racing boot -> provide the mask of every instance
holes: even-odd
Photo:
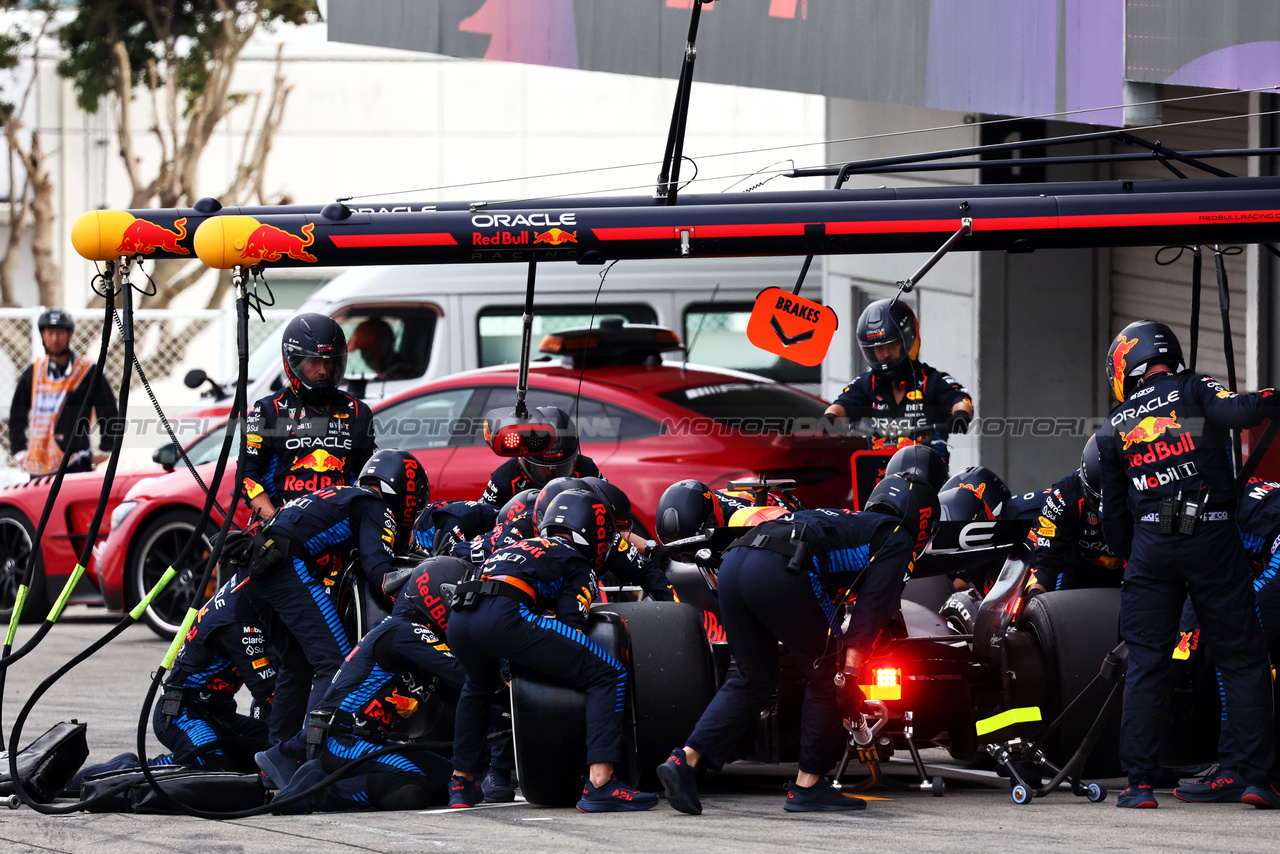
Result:
[[[588,812],[641,811],[650,809],[657,805],[659,799],[656,794],[641,792],[618,780],[616,776],[612,776],[608,782],[598,788],[593,785],[589,779],[585,781],[582,795],[576,806],[579,811]]]
[[[294,814],[324,809],[328,792],[324,789],[292,802],[285,802],[305,792],[329,776],[322,766],[321,759],[307,761],[297,768],[291,768],[289,782],[283,786],[272,800],[272,804],[280,804],[272,811],[277,814]]]
[[[1213,772],[1188,785],[1176,787],[1173,792],[1175,798],[1183,801],[1199,803],[1240,803],[1248,785],[1240,776],[1229,770],[1221,769]]]
[[[800,787],[796,781],[788,781],[787,786],[788,793],[784,809],[790,812],[839,811],[862,810],[866,808],[866,802],[859,798],[845,794],[833,786],[829,779],[823,778],[811,787]]]
[[[1242,802],[1253,806],[1259,809],[1280,809],[1280,793],[1273,784],[1263,786],[1250,786],[1246,789],[1241,797]]]
[[[515,786],[512,780],[512,769],[501,769],[491,766],[489,770],[481,784],[485,802],[492,803],[509,803],[515,800]]]
[[[483,791],[477,782],[454,774],[449,780],[449,809],[464,808],[470,808],[482,803],[485,799]]]
[[[274,744],[265,751],[257,752],[254,757],[256,764],[264,776],[264,786],[269,789],[283,789],[288,787],[294,775],[303,763],[286,756],[281,749],[280,744]]]
[[[1150,783],[1145,778],[1138,782],[1130,782],[1130,785],[1117,796],[1117,807],[1124,808],[1158,808],[1158,802],[1155,797]]]
[[[657,778],[661,781],[667,800],[675,810],[691,815],[701,815],[702,807],[696,785],[696,769],[688,764],[686,752],[681,748],[676,748],[668,759],[656,769]]]

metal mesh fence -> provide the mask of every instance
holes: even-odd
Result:
[[[232,312],[204,311],[139,310],[134,313],[135,353],[151,385],[181,380],[189,368],[201,367],[216,379],[225,379],[233,374],[235,359],[235,320]],[[43,350],[35,325],[42,308],[25,309],[0,309],[0,467],[14,466],[10,451],[9,406],[21,374]],[[76,323],[71,346],[74,351],[96,359],[100,347],[103,319],[102,310],[71,311]],[[249,331],[250,352],[260,343],[271,340],[293,312],[280,310],[266,312],[265,323],[252,316]],[[112,339],[104,369],[111,388],[118,391],[125,370],[124,347],[117,327],[112,329]],[[138,393],[131,396],[131,414],[152,409],[135,376],[131,382]],[[162,392],[160,403],[167,408],[170,402]]]

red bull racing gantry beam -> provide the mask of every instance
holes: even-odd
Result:
[[[138,255],[155,258],[198,258],[212,268],[264,265],[279,267],[565,261],[588,263],[645,258],[927,252],[936,250],[968,220],[972,230],[954,249],[1021,251],[1058,248],[1268,242],[1280,240],[1280,178],[1218,178],[1207,180],[1129,181],[862,190],[834,190],[746,195],[685,196],[675,207],[647,197],[545,199],[528,202],[412,204],[393,209],[342,205],[222,209],[208,200],[191,209],[96,211],[82,215],[73,228],[73,243],[82,256],[97,262]]]

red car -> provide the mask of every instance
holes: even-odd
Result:
[[[804,436],[804,428],[823,414],[826,404],[818,398],[755,375],[662,361],[652,340],[647,348],[618,344],[622,337],[590,350],[577,349],[567,358],[532,363],[528,405],[557,405],[577,418],[583,454],[593,458],[606,477],[629,493],[641,531],[651,531],[657,502],[670,483],[692,477],[714,486],[761,475],[796,480],[798,497],[808,506],[847,506],[851,496],[849,459],[854,443],[822,435]],[[481,495],[492,471],[502,462],[483,442],[481,423],[485,412],[514,403],[517,368],[503,366],[455,374],[378,403],[374,408],[379,446],[409,448],[423,463],[430,477],[432,498],[476,499]],[[98,555],[99,582],[109,610],[124,611],[163,572],[194,525],[204,496],[185,470],[139,482],[128,494]],[[187,606],[176,601],[191,591],[181,589],[156,601],[147,612],[146,621],[158,632],[171,635]],[[571,333],[548,337],[543,348],[573,350]],[[179,568],[181,578],[192,576],[200,567]],[[230,480],[219,500],[230,501]],[[213,465],[198,469],[207,481]],[[790,432],[797,418],[800,436]],[[216,457],[216,441],[207,441]]]
[[[64,481],[44,533],[23,615],[23,622],[36,622],[44,619],[53,600],[57,597],[78,561],[98,502],[103,481],[103,471],[68,474]],[[43,511],[54,478],[50,474],[0,488],[0,619],[7,621],[11,613],[25,563],[31,553],[35,530]],[[97,538],[100,544],[107,537],[117,508],[131,487],[141,480],[152,477],[157,470],[117,471]],[[78,584],[70,599],[72,603],[99,603],[102,597],[94,588],[94,564],[91,560],[84,579]],[[225,422],[225,413],[219,416],[202,411],[174,427],[179,436],[191,436],[190,425],[206,429],[211,418]]]

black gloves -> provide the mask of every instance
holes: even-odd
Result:
[[[952,421],[950,431],[951,434],[967,434],[973,416],[964,410],[958,410],[951,413]]]

